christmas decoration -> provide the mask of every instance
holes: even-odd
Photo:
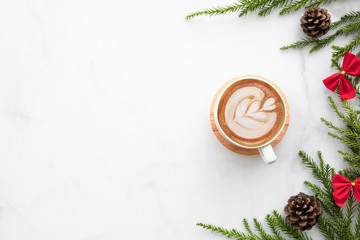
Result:
[[[304,32],[309,36],[313,38],[318,38],[324,35],[329,31],[330,27],[330,19],[331,17],[327,10],[323,8],[315,7],[316,8],[311,8],[307,9],[303,16],[302,16],[300,20],[301,22],[301,26]]]
[[[334,200],[332,181],[336,172],[348,179],[357,179],[360,175],[360,107],[353,105],[346,101],[341,102],[341,109],[330,96],[329,104],[343,126],[338,126],[323,118],[321,120],[331,131],[327,134],[347,146],[347,151],[338,151],[342,156],[346,166],[338,172],[323,160],[322,152],[318,151],[316,161],[302,150],[298,153],[303,164],[310,169],[317,182],[304,181],[305,185],[310,188],[315,196],[316,200],[320,202],[323,212],[315,227],[319,229],[324,239],[337,240],[335,239],[348,240],[360,239],[360,209],[359,204],[354,204],[354,197],[349,197],[344,204],[344,209],[340,208]],[[347,52],[359,51],[356,55],[360,57],[360,11],[350,11],[344,15],[337,21],[332,23],[330,31],[327,36],[317,39],[307,37],[287,46],[282,47],[281,50],[298,49],[311,46],[310,53],[320,50],[327,46],[340,37],[347,37],[345,46],[332,46],[333,52],[330,65],[338,70],[343,71],[338,62]],[[304,231],[294,230],[292,225],[286,222],[287,221],[278,211],[274,210],[265,216],[265,221],[269,230],[264,229],[263,225],[257,218],[253,218],[253,229],[247,219],[243,219],[243,224],[247,232],[242,232],[235,229],[227,229],[210,224],[198,223],[200,227],[219,233],[229,238],[260,240],[279,239],[283,240],[287,239],[308,240],[313,239]],[[280,15],[286,14],[303,9],[336,2],[336,0],[279,0],[275,1],[261,0],[240,0],[231,5],[213,8],[189,14],[185,19],[189,19],[201,15],[208,15],[210,16],[238,12],[240,17],[244,16],[251,12],[256,12],[262,16],[268,15],[275,9],[280,9]],[[353,88],[360,77],[352,79],[348,79]],[[359,92],[355,87],[358,99],[360,99]],[[341,4],[348,4],[343,1],[337,1]]]
[[[299,230],[303,231],[312,229],[312,228],[317,222],[320,218],[322,213],[322,208],[321,210],[320,202],[316,200],[314,196],[310,196],[301,192],[297,195],[289,197],[288,203],[283,210],[287,214],[286,221],[289,224],[291,224],[294,230]]]
[[[333,193],[334,199],[336,204],[342,208],[345,203],[349,197],[349,196],[351,189],[353,189],[353,193],[356,199],[360,202],[360,178],[357,179],[352,182],[347,178],[343,176],[336,174],[334,174],[333,182],[332,183],[334,191]]]
[[[319,39],[314,39],[310,37],[304,38],[292,44],[281,47],[281,50],[294,49],[298,49],[306,47],[310,47],[310,53],[320,50],[327,46],[340,37],[348,37],[346,45],[342,47],[338,46],[333,46],[332,67],[337,67],[337,61],[346,53],[354,50],[360,47],[360,30],[359,26],[360,22],[360,11],[350,11],[342,16],[339,20],[331,24],[331,30],[326,37]],[[330,3],[337,2],[337,0],[316,0],[318,1],[310,0],[279,0],[275,1],[261,0],[249,0],[247,1],[241,0],[229,5],[211,8],[189,14],[185,18],[188,20],[201,15],[213,16],[222,15],[229,13],[237,12],[239,17],[243,17],[252,12],[257,12],[259,16],[265,16],[277,9],[280,9],[278,14],[284,15],[303,9],[311,8]],[[342,4],[346,4],[345,2],[339,0],[338,2],[343,2]],[[360,52],[356,55],[360,56]]]
[[[327,78],[323,80],[323,82],[328,89],[334,92],[337,88],[338,85],[339,87],[339,93],[342,100],[347,100],[355,97],[356,93],[355,89],[352,85],[346,78],[344,75],[347,74],[353,76],[360,76],[360,59],[355,55],[348,52],[346,52],[344,57],[342,71],[334,74]]]

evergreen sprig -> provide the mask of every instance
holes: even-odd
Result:
[[[359,57],[360,55],[360,50],[359,52],[360,42],[360,11],[351,11],[343,16],[341,19],[331,24],[330,28],[332,33],[330,33],[326,36],[318,39],[306,38],[301,39],[301,40],[286,46],[281,47],[280,50],[296,49],[300,49],[306,47],[310,47],[310,53],[318,51],[331,44],[336,39],[341,36],[350,38],[349,42],[343,47],[333,45],[332,47],[333,51],[332,56],[332,66],[337,66],[340,58],[344,56],[346,52],[356,52]]]
[[[349,240],[360,239],[360,211],[359,203],[354,201],[354,197],[351,192],[348,200],[342,209],[335,204],[333,197],[332,181],[336,170],[324,161],[322,153],[318,151],[316,160],[312,159],[306,152],[300,150],[299,155],[303,164],[310,169],[317,182],[305,181],[304,183],[313,193],[322,206],[324,213],[316,226],[321,232],[324,239],[335,240]],[[345,101],[338,104],[329,96],[329,104],[343,125],[339,126],[321,117],[321,121],[330,129],[329,135],[347,146],[348,151],[338,151],[347,166],[338,173],[352,180],[360,177],[360,106],[356,107]],[[341,71],[339,60],[347,52],[355,52],[360,58],[360,11],[350,11],[337,21],[331,24],[331,32],[326,36],[320,39],[306,38],[281,48],[282,50],[295,49],[310,47],[310,52],[316,52],[331,44],[339,37],[348,37],[350,41],[344,46],[332,46],[333,52],[331,62],[331,66]],[[289,239],[308,240],[312,239],[306,233],[293,230],[291,225],[287,224],[283,216],[275,210],[265,216],[266,230],[261,222],[254,218],[251,227],[247,219],[243,219],[243,223],[246,233],[235,229],[227,229],[209,224],[200,223],[196,225],[231,238],[257,240],[282,240]],[[212,8],[190,14],[185,19],[191,19],[200,15],[206,15],[210,16],[235,12],[241,17],[256,11],[260,16],[266,16],[274,10],[279,8],[279,14],[284,15],[305,8],[328,4],[337,0],[240,0],[231,5]],[[356,89],[358,99],[360,100],[360,91],[356,83],[360,80],[360,76],[353,78],[345,74],[345,76]]]
[[[353,194],[351,192],[348,200],[343,208],[338,207],[334,201],[333,197],[332,180],[336,170],[324,161],[322,153],[317,151],[317,161],[304,151],[300,151],[299,156],[303,164],[310,169],[317,182],[305,181],[304,183],[313,193],[322,206],[324,213],[316,226],[321,232],[324,239],[337,240],[349,240],[360,239],[360,216],[359,203],[355,202]],[[337,104],[332,97],[328,97],[329,105],[333,110],[341,122],[343,126],[338,126],[322,117],[321,120],[330,130],[328,134],[347,146],[350,151],[338,151],[348,165],[343,169],[336,172],[352,180],[360,177],[360,106],[356,107],[345,100]],[[266,216],[265,221],[268,227],[267,232],[263,227],[261,223],[255,218],[253,219],[254,231],[246,219],[242,220],[247,233],[234,229],[228,230],[221,227],[199,223],[197,225],[209,230],[220,233],[230,238],[240,239],[263,240],[273,240],[296,239],[307,240],[311,239],[306,233],[297,231],[292,229],[291,225],[287,224],[285,220],[280,213],[275,210]]]
[[[274,210],[273,209],[272,213],[267,215],[265,219],[267,225],[270,229],[271,233],[265,231],[261,223],[254,217],[253,222],[254,227],[252,229],[247,219],[243,219],[243,223],[245,230],[246,228],[247,233],[240,232],[235,229],[226,229],[222,227],[218,227],[211,224],[198,223],[195,225],[202,227],[207,230],[211,230],[213,232],[219,233],[227,237],[242,240],[248,239],[253,240],[286,240],[282,235],[287,236],[292,239],[305,240],[311,240],[311,238],[305,233],[299,231],[293,230],[291,225],[289,225],[281,215],[281,214]]]
[[[335,171],[330,165],[324,162],[322,154],[319,150],[317,154],[318,161],[313,160],[305,151],[300,151],[299,155],[304,165],[308,167],[312,172],[315,178],[319,181],[320,185],[307,181],[304,182],[314,194],[323,208],[324,214],[318,222],[317,226],[325,239],[334,239],[349,240],[360,239],[360,216],[358,204],[356,204],[351,193],[348,201],[343,209],[337,206],[333,199],[332,181]],[[235,229],[226,229],[222,227],[218,227],[211,224],[198,223],[197,225],[211,231],[222,234],[227,237],[242,240],[248,239],[253,240],[283,240],[287,239],[308,240],[313,239],[305,233],[295,230],[288,224],[279,212],[273,209],[272,213],[266,216],[265,221],[269,230],[265,231],[261,223],[254,217],[253,223],[255,230],[252,229],[247,219],[243,219],[243,225],[247,233],[242,232]],[[349,168],[338,172],[352,180],[354,178]],[[360,159],[360,155],[356,155],[355,159]],[[356,218],[355,224],[352,223],[354,218]],[[356,171],[360,170],[359,167]],[[347,156],[353,156],[351,154]]]
[[[332,59],[332,66],[347,52],[355,52],[360,58],[360,11],[350,11],[344,15],[337,21],[333,22],[330,27],[330,31],[327,36],[320,38],[315,38],[305,37],[291,44],[281,47],[280,50],[298,49],[310,47],[310,53],[318,51],[333,43],[338,37],[349,37],[348,43],[344,46],[332,46],[333,50]],[[227,6],[221,6],[210,8],[192,13],[187,15],[185,18],[189,20],[197,16],[204,15],[212,16],[219,15],[223,15],[229,13],[237,12],[239,17],[242,17],[252,12],[256,12],[260,16],[266,16],[276,9],[280,9],[279,12],[280,15],[288,14],[301,9],[306,8],[329,4],[337,0],[239,0],[239,1]]]
[[[225,6],[221,6],[210,8],[204,10],[198,11],[188,14],[185,18],[188,20],[198,16],[205,15],[211,16],[216,15],[223,15],[229,13],[238,12],[238,16],[242,17],[252,12],[256,12],[260,16],[265,16],[269,14],[274,10],[279,9],[279,14],[282,15],[288,14],[292,12],[297,11],[303,8],[308,8],[323,5],[329,4],[337,0],[239,0],[231,5]]]

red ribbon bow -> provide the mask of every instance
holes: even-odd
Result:
[[[345,73],[352,76],[360,76],[360,59],[355,55],[348,52],[346,52],[344,57],[342,71],[334,74],[327,78],[323,80],[323,82],[328,89],[334,92],[336,90],[337,86],[339,86],[339,90],[340,96],[342,100],[347,100],[355,97],[356,93],[356,91],[350,82],[346,79],[344,75]]]
[[[333,182],[332,183],[334,191],[333,193],[334,199],[336,204],[342,208],[349,196],[351,188],[353,189],[353,192],[356,199],[360,202],[360,178],[357,179],[352,182],[350,180],[343,176],[336,174],[334,174]]]

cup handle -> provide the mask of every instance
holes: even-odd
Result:
[[[262,158],[265,163],[269,164],[274,163],[277,159],[272,147],[271,144],[269,144],[259,148],[258,149]]]

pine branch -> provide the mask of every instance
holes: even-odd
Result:
[[[245,228],[248,233],[240,232],[234,229],[229,230],[222,227],[218,227],[210,224],[198,223],[195,225],[202,227],[207,230],[211,230],[213,232],[219,233],[229,238],[235,238],[239,240],[286,240],[281,234],[287,235],[290,239],[303,240],[312,240],[306,233],[294,230],[290,224],[286,223],[285,219],[275,210],[271,214],[266,215],[266,222],[272,233],[272,235],[266,232],[259,221],[255,218],[253,219],[254,227],[256,231],[259,235],[255,234],[252,230],[247,220],[243,218],[243,224]]]
[[[309,155],[300,150],[299,155],[303,164],[309,168],[320,185],[305,180],[305,184],[313,192],[323,208],[324,215],[319,221],[317,226],[325,238],[333,240],[338,239],[347,240],[360,239],[360,205],[354,201],[352,192],[344,208],[340,208],[335,204],[333,196],[332,181],[335,171],[330,165],[325,163],[321,152],[317,153],[319,161],[314,161]],[[360,111],[345,101],[341,104],[341,111],[330,96],[329,104],[344,126],[338,126],[323,118],[321,120],[331,131],[329,135],[343,143],[349,148],[349,152],[338,151],[343,156],[343,160],[350,165],[337,173],[354,180],[360,176]],[[339,62],[346,52],[356,52],[360,58],[360,11],[350,11],[337,21],[331,24],[331,30],[328,36],[318,39],[306,38],[281,48],[283,50],[310,47],[310,53],[317,51],[331,44],[340,37],[348,37],[349,41],[345,46],[332,46],[333,53],[330,65],[341,72],[341,66]],[[333,3],[337,0],[241,0],[229,6],[212,8],[190,14],[185,19],[189,19],[201,15],[207,15],[211,16],[235,12],[241,17],[255,11],[259,16],[266,16],[276,9],[280,9],[278,14],[283,15],[300,9]],[[253,219],[254,231],[245,218],[243,222],[247,234],[234,229],[230,230],[200,223],[196,225],[231,238],[259,240],[285,240],[284,235],[289,239],[310,239],[305,233],[294,230],[276,210],[267,215],[265,219],[271,233],[267,233],[259,221],[255,218]],[[345,76],[356,89],[358,99],[360,99],[360,89],[355,85],[360,81],[360,77],[353,78],[345,74]]]
[[[355,149],[360,149],[360,143],[351,141],[351,140],[345,138],[333,133],[329,132],[328,135],[342,142]]]
[[[352,161],[356,162],[360,164],[360,156],[358,154],[354,154],[346,153],[342,151],[339,150],[338,152],[343,155],[343,156],[347,158],[352,159]]]
[[[301,40],[286,46],[284,46],[280,48],[281,50],[296,49],[300,49],[305,47],[310,46],[317,44],[330,44],[325,42],[325,41],[326,40],[322,41],[318,39],[314,39],[309,37],[307,37],[302,39]]]
[[[344,128],[333,125],[332,123],[327,120],[323,118],[321,118],[321,122],[322,122],[328,127],[336,131],[340,134],[342,134],[349,138],[360,138],[360,134],[356,132],[354,132],[348,129],[349,128]]]
[[[259,239],[258,235],[257,237],[256,234],[253,233],[247,220],[248,219],[243,219],[243,224],[249,235],[250,236],[254,238],[255,239]]]
[[[283,7],[289,1],[278,0],[274,0],[272,1],[268,1],[267,4],[260,9],[258,15],[260,16],[264,16],[269,15],[272,11],[273,9]]]
[[[273,237],[265,232],[262,226],[259,221],[255,218],[253,220],[254,226],[256,230],[260,235],[263,239],[270,240],[274,239]]]
[[[303,7],[305,7],[308,2],[311,2],[311,0],[299,0],[295,1],[290,1],[292,2],[280,10],[280,15],[289,14],[291,12],[296,11],[302,8]]]
[[[308,37],[296,42],[289,45],[284,46],[279,49],[283,50],[296,49],[300,49],[305,47],[312,46],[311,50],[310,48],[310,53],[312,53],[321,49],[327,46],[334,41],[337,37],[342,36],[348,36],[352,34],[360,31],[360,24],[356,22],[357,23],[352,23],[345,26],[338,30],[334,33],[326,37],[319,39],[315,38],[315,39]],[[351,44],[351,47],[354,47],[357,43],[357,41],[353,41],[355,42]]]
[[[335,224],[328,219],[329,218],[322,217],[321,218],[317,224],[317,225],[320,230],[320,231],[325,238],[329,240],[336,240],[336,237],[334,232],[335,230],[333,226]]]
[[[240,3],[232,3],[234,4],[222,7],[220,6],[211,8],[201,11],[196,12],[189,14],[184,18],[187,20],[189,20],[197,16],[204,15],[210,16],[223,15],[227,13],[241,11],[239,10],[243,7],[242,6]]]
[[[266,222],[268,226],[272,232],[273,233],[273,237],[278,240],[284,240],[286,239],[282,237],[279,230],[278,230],[276,226],[276,222],[274,218],[271,214],[267,214],[266,217]]]
[[[286,223],[285,219],[275,210],[273,210],[272,215],[274,219],[276,226],[286,235],[292,238],[293,239],[304,240],[309,240],[312,239],[305,234],[307,233],[300,232],[293,229],[291,225]]]
[[[325,164],[323,160],[322,155],[320,151],[317,152],[318,156],[320,164],[320,165],[316,164],[314,160],[307,154],[303,151],[299,151],[299,153],[298,154],[302,161],[308,168],[312,170],[312,172],[316,179],[318,179],[323,185],[329,189],[331,189],[332,180],[333,174],[334,176],[335,171],[329,164]]]
[[[211,224],[198,223],[195,225],[202,227],[207,230],[211,230],[213,232],[219,233],[229,238],[236,238],[240,240],[260,240],[257,238],[255,238],[251,236],[246,236],[245,234],[241,233],[234,229],[229,230],[224,228],[215,226]]]
[[[269,1],[271,3],[274,1],[272,0],[245,0],[241,1],[245,4],[242,5],[242,7],[240,10],[239,17],[242,17],[246,15],[251,12],[253,12],[259,9],[259,10],[266,6],[266,5]],[[282,0],[280,1],[284,1],[286,0]],[[271,8],[272,10],[272,7]]]
[[[337,21],[332,23],[331,25],[331,29],[334,29],[345,23],[351,22],[355,22],[360,20],[360,11],[350,11],[340,18],[341,19]]]
[[[352,232],[351,231],[351,227],[352,219],[354,215],[355,212],[354,197],[352,192],[351,191],[347,202],[347,208],[345,210],[346,213],[345,214],[346,222],[348,227],[348,231]]]
[[[328,98],[330,107],[333,109],[337,116],[341,121],[345,123],[345,125],[349,126],[353,126],[353,122],[349,119],[342,113],[340,111],[332,98],[332,97],[329,96]]]
[[[185,18],[188,20],[201,15],[205,15],[212,16],[229,13],[235,12],[239,12],[239,17],[242,17],[252,12],[256,12],[260,16],[265,16],[277,9],[280,9],[279,12],[280,15],[288,14],[292,12],[297,11],[301,9],[316,6],[328,4],[337,1],[335,0],[237,0],[239,1],[227,6],[221,6],[194,12],[189,14]]]
[[[333,199],[332,192],[332,179],[335,172],[333,168],[331,168],[329,164],[325,164],[321,152],[318,152],[319,163],[317,163],[308,155],[300,150],[299,155],[301,158],[303,163],[312,170],[314,176],[321,182],[323,186],[321,187],[308,181],[305,181],[305,185],[309,186],[314,193],[317,199],[319,200],[324,211],[330,218],[330,219],[325,218],[319,227],[325,236],[329,235],[329,239],[346,239],[350,240],[355,239],[351,228],[352,219],[355,213],[354,203],[351,198],[348,200],[345,215],[343,214],[343,210],[336,205]],[[350,179],[354,179],[348,175],[353,172],[346,171],[348,172],[339,172]]]
[[[340,174],[347,177],[349,179],[355,179],[359,177],[360,175],[360,171],[355,168],[346,168],[344,169],[340,171],[339,170],[339,174]]]
[[[338,60],[345,55],[346,52],[351,52],[357,49],[360,45],[360,34],[358,34],[345,46],[340,48],[340,46],[337,50],[333,51],[333,53],[332,55],[334,60]],[[360,29],[360,23],[359,25],[359,29]],[[360,32],[358,29],[357,31]]]
[[[357,162],[353,160],[351,159],[353,158],[344,157],[344,160],[351,166],[355,168],[359,168],[360,170],[360,164]]]
[[[360,238],[360,216],[359,211],[357,217],[355,224],[354,231],[355,231],[354,235],[358,238]]]
[[[307,8],[317,7],[317,6],[329,4],[336,1],[337,0],[319,0],[315,1],[306,5],[306,9]]]

